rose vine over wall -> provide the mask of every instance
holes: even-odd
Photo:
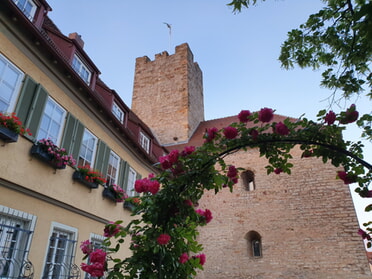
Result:
[[[257,148],[262,156],[268,159],[267,173],[291,173],[291,149],[298,145],[302,151],[302,157],[321,157],[324,163],[328,162],[343,169],[334,174],[336,178],[343,180],[345,184],[357,183],[357,191],[361,197],[372,197],[372,192],[368,188],[372,175],[372,166],[363,160],[362,146],[361,142],[353,143],[343,140],[342,132],[347,124],[354,122],[358,119],[358,112],[354,105],[337,115],[332,111],[319,111],[317,122],[303,118],[295,120],[287,118],[282,122],[272,122],[274,110],[268,108],[252,113],[247,110],[241,111],[238,116],[239,122],[230,125],[221,130],[209,128],[204,135],[205,143],[197,148],[190,146],[181,151],[174,150],[166,156],[159,158],[160,173],[156,176],[151,174],[146,178],[135,181],[135,189],[141,196],[127,200],[133,204],[133,215],[137,217],[126,226],[122,226],[123,221],[107,224],[104,230],[106,249],[93,249],[90,241],[84,241],[81,246],[86,259],[89,257],[89,264],[83,263],[81,268],[95,277],[101,277],[106,273],[107,278],[167,278],[176,279],[194,278],[198,269],[202,269],[207,257],[202,252],[202,245],[197,242],[198,226],[205,226],[213,219],[211,210],[197,207],[199,201],[205,190],[214,190],[216,194],[223,188],[228,187],[231,192],[238,181],[240,168],[225,163],[224,157],[237,151],[249,148]],[[116,258],[115,253],[119,251],[124,240],[128,242],[133,256],[124,259]],[[359,230],[359,234],[371,244],[372,222],[365,224],[365,230]],[[372,204],[365,209],[372,210]]]

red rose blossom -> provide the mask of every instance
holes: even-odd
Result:
[[[275,174],[279,174],[284,171],[280,168],[276,168],[274,171]]]
[[[357,176],[352,174],[349,174],[344,171],[338,171],[337,173],[337,177],[344,181],[344,184],[351,184],[355,182],[356,182],[356,180]]]
[[[187,253],[184,253],[180,256],[179,261],[182,265],[183,264],[187,262],[189,258]]]
[[[228,139],[232,139],[236,138],[236,137],[238,134],[238,130],[234,127],[229,126],[225,128],[224,128],[223,132],[226,138]]]
[[[199,259],[199,263],[202,265],[204,265],[206,261],[206,257],[205,254],[200,254],[195,256],[194,257],[194,258],[198,258]]]
[[[157,243],[160,245],[165,245],[170,241],[171,237],[167,234],[160,234],[158,238],[157,239]]]
[[[336,118],[336,114],[332,111],[329,111],[326,115],[324,119],[325,123],[329,125],[331,125],[335,122]]]
[[[243,123],[249,122],[250,120],[251,112],[248,110],[242,110],[238,115],[239,121]]]
[[[94,277],[102,277],[104,274],[104,269],[105,271],[104,265],[103,263],[95,262],[91,264],[82,263],[81,266],[82,270]]]
[[[106,259],[106,252],[105,252],[101,249],[97,249],[90,253],[90,261],[93,263],[104,263]]]
[[[207,129],[207,131],[204,137],[206,142],[210,142],[216,137],[218,130],[216,127],[212,127],[212,128]]]
[[[274,114],[273,116],[273,110],[269,108],[265,108],[267,107],[263,108],[259,111],[258,115],[258,119],[262,122],[270,122],[273,118]]]
[[[289,130],[287,126],[284,123],[280,122],[275,125],[275,133],[279,134],[280,135],[287,135],[289,134]]]
[[[359,115],[358,111],[356,111],[356,108],[355,103],[348,108],[344,114],[341,114],[342,118],[341,116],[340,123],[343,124],[348,124],[353,122],[357,120]]]

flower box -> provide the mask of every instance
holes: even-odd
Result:
[[[19,133],[12,131],[5,127],[0,127],[0,140],[1,138],[4,142],[9,143],[13,142],[17,142]]]
[[[53,168],[58,169],[65,169],[67,165],[58,163],[53,162],[53,155],[49,154],[42,146],[38,145],[33,145],[31,148],[31,155],[40,160],[52,166]]]
[[[72,177],[74,181],[77,181],[82,184],[86,186],[91,189],[94,189],[98,188],[99,184],[95,182],[91,182],[87,181],[82,173],[78,171],[75,171]]]
[[[125,209],[127,209],[132,212],[133,212],[133,211],[135,207],[135,206],[132,202],[128,201],[125,201],[123,205],[124,210]]]
[[[102,193],[102,196],[107,198],[111,200],[112,201],[116,202],[115,192],[114,194],[110,189],[106,188],[105,187]]]

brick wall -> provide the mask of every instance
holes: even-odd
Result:
[[[227,161],[231,164],[251,170],[255,173],[256,191],[246,191],[240,180],[232,194],[226,189],[220,194],[206,193],[200,204],[200,208],[208,208],[213,212],[214,220],[200,230],[199,241],[204,245],[207,258],[204,271],[197,278],[209,279],[230,278],[238,279],[297,278],[317,279],[328,278],[347,279],[372,278],[361,238],[357,233],[358,225],[350,194],[348,187],[338,180],[335,180],[336,170],[333,166],[323,164],[320,160],[312,158],[300,159],[299,154],[295,154],[293,175],[279,174],[266,175],[266,160],[259,157],[255,149],[228,156]],[[253,258],[246,236],[249,231],[257,231],[262,236],[262,258]]]
[[[167,145],[187,141],[200,122],[204,120],[203,90],[202,81],[202,73],[197,63],[193,62],[193,54],[186,43],[176,47],[176,52],[172,56],[165,52],[156,55],[153,62],[147,57],[136,58],[136,62],[134,84],[132,102],[132,109],[155,133],[162,144]]]

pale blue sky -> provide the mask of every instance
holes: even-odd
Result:
[[[108,86],[118,92],[126,104],[130,107],[134,75],[135,59],[147,55],[152,61],[155,55],[165,50],[173,55],[175,46],[187,42],[194,55],[194,61],[198,63],[203,72],[205,115],[206,120],[238,114],[242,109],[257,110],[263,107],[272,107],[279,114],[296,117],[306,113],[306,117],[314,119],[318,110],[329,107],[328,101],[322,101],[330,95],[331,91],[320,87],[321,72],[308,69],[297,69],[288,71],[281,69],[278,59],[281,44],[285,40],[287,32],[305,22],[309,14],[316,12],[324,5],[321,0],[278,0],[262,2],[238,14],[233,14],[231,9],[225,5],[230,1],[202,0],[143,0],[139,1],[119,0],[47,0],[54,10],[48,14],[64,34],[75,32],[80,34],[85,43],[85,50],[102,73],[101,78]],[[342,109],[355,102],[358,110],[366,113],[371,111],[372,102],[354,98],[343,104]],[[346,138],[358,139],[359,131],[352,129],[346,133]],[[365,157],[372,162],[372,146],[369,142]],[[170,40],[169,31],[164,21],[172,25],[172,35]],[[338,106],[333,106],[332,110],[339,111]]]

